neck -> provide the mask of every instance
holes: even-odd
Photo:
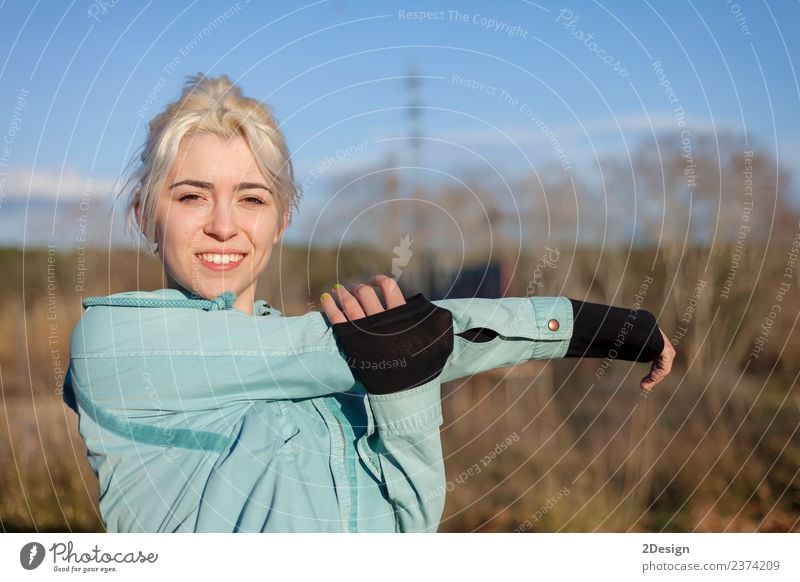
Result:
[[[233,307],[238,310],[249,315],[254,315],[255,287],[251,286],[236,297]],[[185,293],[189,294],[193,294],[204,299],[213,299],[217,296],[209,296],[189,290],[184,286],[178,283],[167,275],[167,288],[180,290]]]

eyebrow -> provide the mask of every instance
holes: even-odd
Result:
[[[208,190],[212,190],[214,186],[213,183],[197,180],[187,179],[175,183],[170,186],[169,189],[173,189],[181,185],[187,185]],[[261,183],[249,182],[243,182],[238,184],[235,188],[236,191],[251,189],[263,189],[269,192],[271,192],[267,186]]]

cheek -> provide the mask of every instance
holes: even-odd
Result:
[[[247,231],[255,246],[263,250],[264,248],[273,246],[274,238],[278,228],[277,216],[272,213],[251,219],[241,226]]]
[[[193,216],[188,216],[175,212],[170,214],[166,222],[158,221],[157,226],[160,236],[160,247],[165,249],[167,253],[173,256],[178,256],[183,255],[190,251],[193,247],[197,247],[201,241],[201,231],[199,226],[195,224],[197,222]]]

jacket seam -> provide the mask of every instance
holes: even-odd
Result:
[[[348,530],[351,532],[358,532],[357,515],[357,501],[358,493],[354,449],[355,434],[350,423],[339,408],[331,401],[327,399],[325,403],[336,419],[341,426],[345,434],[345,441],[343,444],[344,452],[345,472],[348,482],[350,491],[349,498],[350,502],[348,520]]]
[[[131,421],[119,417],[99,407],[92,402],[86,400],[84,396],[76,390],[76,398],[79,406],[97,425],[112,433],[137,443],[163,447],[171,447],[220,453],[225,451],[229,437],[208,431],[197,431],[189,429],[159,427]]]
[[[211,350],[207,351],[185,350],[139,350],[96,352],[72,352],[71,359],[94,359],[112,357],[143,357],[166,356],[207,357],[228,357],[232,356],[249,357],[282,357],[310,353],[326,352],[331,353],[337,351],[327,346],[319,346],[300,350],[282,351],[227,350]]]

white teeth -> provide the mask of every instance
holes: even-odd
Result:
[[[207,262],[211,262],[217,264],[222,264],[237,263],[243,259],[244,255],[240,254],[223,255],[217,254],[200,254],[199,257],[203,260]]]

